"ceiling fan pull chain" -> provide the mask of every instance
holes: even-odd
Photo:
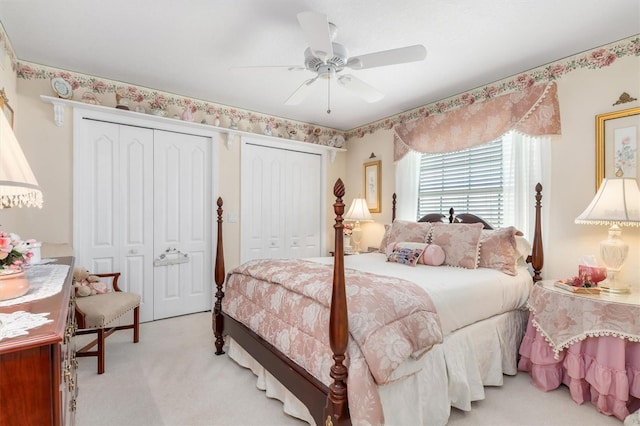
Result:
[[[328,85],[328,105],[327,114],[330,114],[331,112],[330,103],[331,99],[330,94],[330,86],[331,78],[327,79]]]

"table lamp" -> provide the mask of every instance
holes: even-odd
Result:
[[[580,224],[611,225],[608,232],[608,238],[600,242],[600,255],[607,269],[607,279],[600,283],[601,287],[611,293],[630,293],[630,287],[618,281],[617,276],[625,261],[630,247],[621,238],[622,231],[620,226],[640,226],[640,192],[636,180],[632,178],[604,178],[594,198],[585,210],[575,219],[575,223]]]
[[[362,232],[360,226],[360,222],[369,222],[373,221],[372,217],[367,206],[366,200],[362,198],[357,198],[353,200],[344,220],[356,222],[352,234],[352,239],[355,245],[354,250],[355,253],[359,253],[360,249],[360,244],[362,236]]]
[[[8,121],[5,115],[0,112],[0,209],[15,207],[27,207],[34,206],[42,208],[43,200],[42,192]]]

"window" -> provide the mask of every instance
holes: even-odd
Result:
[[[479,216],[495,227],[503,227],[504,217],[503,161],[502,139],[498,139],[489,143],[458,152],[431,154],[422,154],[420,162],[418,206],[417,219],[429,213],[440,212],[447,215],[452,206],[455,212],[462,213],[470,212]]]

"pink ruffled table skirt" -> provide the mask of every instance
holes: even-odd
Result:
[[[553,390],[564,384],[569,388],[572,399],[579,404],[589,400],[602,414],[613,415],[622,421],[630,413],[640,408],[640,343],[617,337],[610,336],[588,337],[571,345],[559,352],[558,357],[554,358],[554,351],[545,338],[533,325],[534,312],[529,315],[527,330],[519,351],[521,356],[518,366],[519,371],[529,372],[536,387],[543,391]]]

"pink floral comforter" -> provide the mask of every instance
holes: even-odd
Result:
[[[346,274],[350,336],[348,348],[349,377],[348,382],[349,403],[352,421],[359,424],[384,424],[384,419],[376,386],[403,378],[393,376],[395,368],[411,357],[418,358],[443,339],[439,318],[431,298],[423,289],[405,280],[346,269]],[[248,262],[229,273],[226,284],[223,311],[246,325],[324,383],[330,385],[329,373],[332,362],[328,333],[333,274],[333,267],[305,260],[285,259],[262,259]]]

